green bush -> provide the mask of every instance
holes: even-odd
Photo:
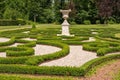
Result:
[[[16,39],[29,37],[29,34],[23,33],[22,32],[30,30],[31,29],[26,28],[24,29],[20,29],[14,30],[4,31],[0,32],[0,36],[3,37],[5,37],[10,38],[14,36]]]
[[[9,58],[0,58],[0,64],[24,64],[25,62],[29,57],[16,57],[18,58],[14,57],[15,58],[11,57],[7,57]]]
[[[110,48],[101,48],[97,50],[97,56],[104,56],[107,52],[108,54],[109,49]]]
[[[96,24],[100,24],[100,20],[98,20],[97,19]]]
[[[32,26],[32,29],[35,29],[36,27],[36,25],[34,23]]]
[[[111,55],[98,58],[92,60],[86,63],[82,66],[80,67],[83,71],[83,75],[84,75],[89,71],[96,66],[108,61],[115,60],[116,59],[120,59],[120,54],[115,54],[117,55]]]
[[[35,77],[37,78],[33,77],[33,78],[29,76],[23,76],[22,74],[22,76],[18,74],[19,75],[6,74],[0,74],[0,79],[3,80],[74,80],[70,77],[62,77],[64,78],[60,77],[62,78],[58,77],[43,77],[45,76],[41,77]]]
[[[15,37],[12,37],[9,41],[5,42],[0,42],[0,46],[7,46],[13,44],[15,41]]]
[[[42,44],[54,46],[62,48],[62,50],[60,51],[58,51],[52,54],[49,54],[40,56],[32,57],[32,58],[27,60],[26,63],[26,64],[31,65],[37,65],[45,61],[47,61],[59,58],[65,56],[69,53],[69,46],[65,44],[55,41],[44,41],[40,40],[42,41],[37,41],[37,44]]]
[[[114,24],[116,23],[112,20],[110,20],[109,19],[108,24]]]
[[[87,25],[91,24],[92,23],[88,20],[85,20],[83,23]]]
[[[8,26],[19,25],[19,24],[24,25],[26,24],[26,22],[22,20],[0,20],[0,26]]]
[[[94,51],[96,52],[99,48],[100,47],[95,47],[88,44],[84,44],[83,46],[83,50],[91,51],[95,52]]]
[[[18,47],[35,47],[36,46],[36,42],[30,41],[32,42],[27,43],[23,45],[18,45]]]
[[[6,55],[9,56],[17,57],[24,56],[29,56],[34,54],[34,49],[26,47],[12,47],[8,50],[6,50]]]

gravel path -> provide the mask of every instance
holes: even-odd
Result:
[[[108,64],[97,70],[96,74],[91,77],[83,78],[79,80],[113,80],[113,76],[120,70],[120,60],[116,60],[114,63]]]
[[[17,45],[22,45],[22,43],[15,43],[9,46],[12,47],[17,47]]]
[[[36,41],[36,39],[26,38],[22,38],[22,40],[27,40],[32,41]]]
[[[31,31],[24,31],[26,32],[21,32],[24,33],[29,33]]]
[[[84,40],[80,42],[91,42],[97,40],[93,37],[89,37],[89,40]]]
[[[117,54],[120,54],[120,52],[115,52],[113,53],[109,53],[105,55],[105,56]]]
[[[96,53],[86,51],[82,50],[82,46],[70,46],[70,51],[69,55],[68,55],[65,57],[55,60],[48,62],[43,63],[38,66],[80,66],[92,59],[97,58]]]
[[[0,57],[6,57],[6,52],[0,52]]]
[[[11,39],[5,38],[0,38],[0,42],[6,42],[10,40]]]
[[[92,34],[98,34],[98,32],[92,32]]]
[[[45,45],[36,45],[36,47],[34,47],[35,53],[35,55],[43,55],[52,53],[58,51],[62,50],[61,49],[57,47]]]

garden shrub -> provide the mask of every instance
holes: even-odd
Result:
[[[84,75],[89,71],[96,66],[101,64],[105,62],[117,59],[120,59],[120,54],[114,54],[116,55],[111,55],[98,58],[92,60],[86,63],[82,66],[80,67],[83,71],[84,74],[82,75]]]
[[[30,30],[31,29],[26,28],[24,29],[19,29],[15,30],[5,31],[0,32],[0,36],[3,37],[5,37],[10,38],[14,36],[16,39],[29,37],[29,34],[22,33],[22,32]]]
[[[47,75],[56,75],[71,76],[82,76],[86,75],[86,73],[92,69],[94,67],[101,64],[102,63],[107,62],[105,61],[110,61],[114,59],[120,59],[120,55],[118,54],[116,55],[111,55],[98,58],[92,60],[84,64],[83,66],[79,67],[63,67],[55,66],[57,67],[53,66],[52,67],[42,66],[41,67],[35,66],[25,66],[13,65],[9,64],[11,65],[0,64],[0,72],[3,73],[10,73],[25,74],[37,74],[44,75],[42,74]]]
[[[83,50],[92,51],[97,52],[97,56],[104,56],[104,55],[109,53],[114,52],[120,51],[120,44],[115,42],[97,42],[93,43],[83,44]]]
[[[24,64],[25,62],[29,57],[13,57],[15,58],[11,57],[6,57],[8,58],[0,58],[0,64]]]
[[[32,41],[23,45],[18,45],[18,47],[35,47],[36,46],[36,42]]]
[[[0,42],[0,46],[7,46],[13,44],[15,41],[15,37],[12,37],[9,41],[5,42]]]
[[[27,23],[23,20],[0,20],[0,26],[10,26],[17,25],[22,24],[20,25],[25,25]]]
[[[67,55],[69,52],[69,46],[65,44],[55,41],[45,41],[39,40],[41,41],[37,41],[37,44],[42,44],[54,46],[62,48],[62,50],[60,51],[58,51],[52,54],[43,55],[34,57],[31,58],[33,59],[28,59],[26,62],[26,64],[31,65],[37,65],[45,61],[56,59]]]
[[[96,20],[96,24],[100,24],[100,20]]]
[[[88,20],[85,20],[83,23],[87,25],[91,24],[92,23]]]
[[[7,74],[0,74],[0,79],[3,80],[74,80],[70,77],[61,78],[59,77],[40,77],[34,78],[33,76],[33,78],[26,76],[17,75]]]
[[[97,56],[103,56],[107,53],[109,52],[109,48],[101,48],[97,50]]]
[[[32,29],[35,29],[36,27],[36,25],[34,23],[32,26]]]
[[[26,47],[11,47],[11,49],[7,50],[6,53],[7,56],[19,57],[22,56],[29,56],[34,54],[34,49]]]

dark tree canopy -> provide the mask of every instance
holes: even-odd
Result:
[[[96,24],[97,21],[101,21],[108,20],[108,23],[111,20],[115,22],[116,23],[120,23],[120,0],[0,0],[0,19],[18,19],[29,20],[36,21],[40,23],[54,23],[52,22],[61,23],[62,21],[62,14],[60,13],[60,9],[70,9],[73,11],[70,14],[69,22],[73,23],[82,24],[87,20],[88,21],[93,24]]]

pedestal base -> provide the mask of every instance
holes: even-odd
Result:
[[[67,36],[74,37],[76,35],[67,35],[57,34],[57,36]]]
[[[69,25],[62,25],[62,35],[66,35],[69,36],[70,35],[69,30]]]

